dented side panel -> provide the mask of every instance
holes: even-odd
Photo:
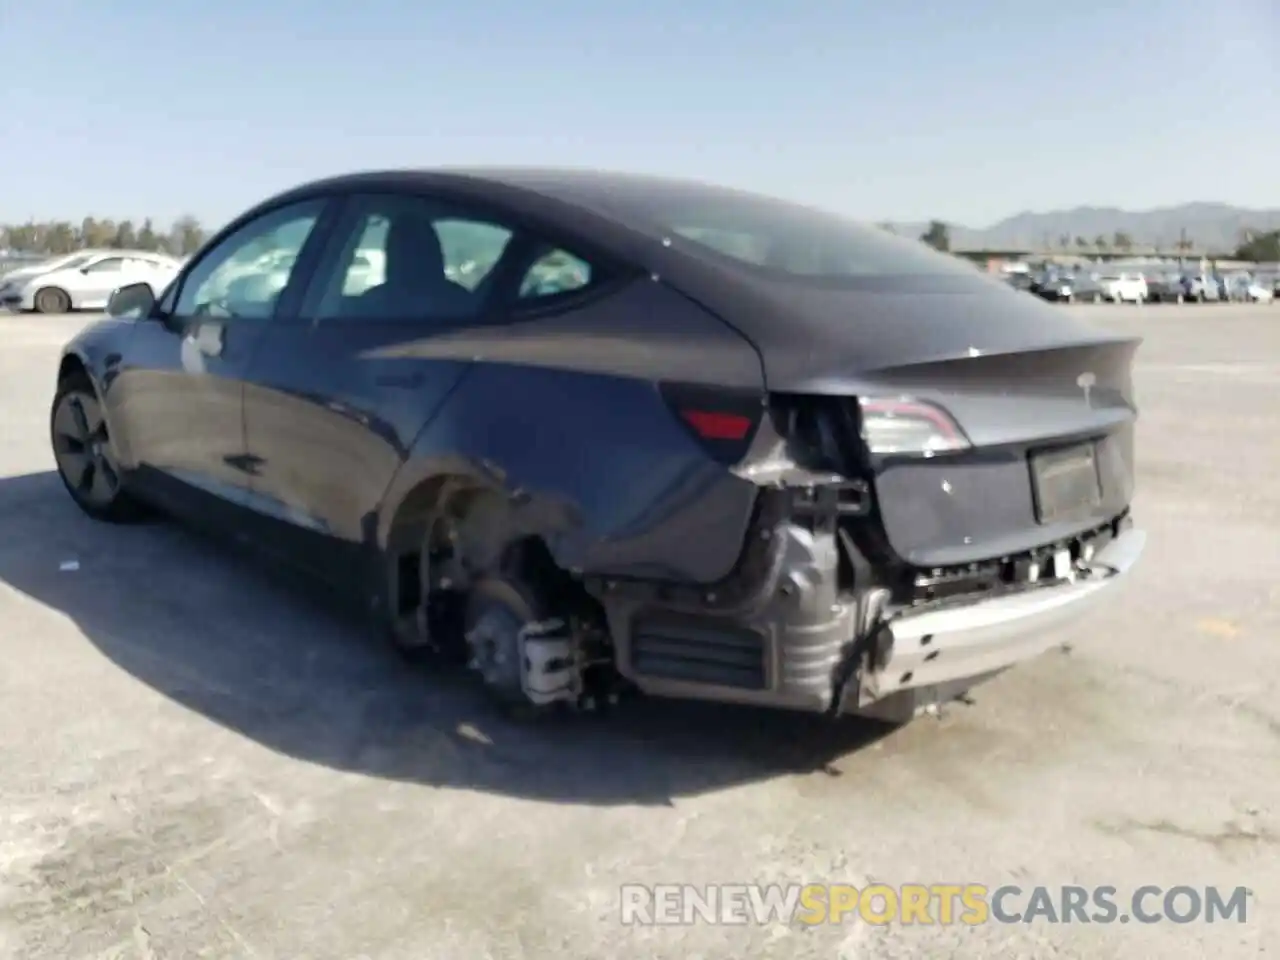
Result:
[[[437,477],[459,476],[502,495],[512,504],[511,533],[542,535],[561,567],[582,573],[711,583],[728,573],[740,553],[758,490],[708,458],[667,408],[654,385],[646,381],[490,364],[475,368],[416,442],[410,464],[396,480],[391,496],[399,503],[417,486]],[[388,535],[392,514],[383,516],[383,538]]]
[[[501,494],[513,508],[504,520],[513,535],[531,533],[544,537],[561,567],[581,573],[704,583],[722,578],[739,558],[758,488],[710,459],[663,400],[655,377],[714,386],[764,390],[759,353],[736,333],[688,299],[647,278],[614,295],[572,313],[504,325],[476,326],[408,340],[379,351],[380,357],[418,358],[424,364],[472,361],[465,379],[415,440],[379,511],[378,543],[384,550],[403,505],[425,484],[454,475]]]

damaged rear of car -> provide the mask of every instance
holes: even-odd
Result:
[[[1145,535],[1132,524],[1135,407],[1130,369],[1139,340],[1102,333],[984,277],[966,264],[870,228],[782,202],[694,185],[577,186],[573,201],[649,232],[664,248],[661,279],[742,334],[761,354],[763,390],[665,389],[673,410],[713,458],[758,493],[748,530],[723,530],[743,542],[734,572],[715,584],[684,584],[613,577],[586,578],[607,614],[617,671],[647,693],[903,720],[1063,641],[1053,630],[1106,594],[1139,559]]]

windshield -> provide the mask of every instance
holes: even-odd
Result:
[[[50,259],[36,265],[41,271],[48,272],[65,269],[75,269],[87,263],[96,254],[88,253],[78,253],[58,257]]]

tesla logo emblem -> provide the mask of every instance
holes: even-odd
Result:
[[[1092,372],[1086,371],[1077,378],[1076,383],[1083,391],[1086,405],[1091,406],[1091,392],[1096,383],[1096,377]]]

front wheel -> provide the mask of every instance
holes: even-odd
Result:
[[[36,312],[43,314],[64,314],[70,312],[71,302],[69,295],[62,289],[54,287],[47,287],[39,290],[34,297],[33,304]]]
[[[72,498],[82,511],[95,519],[110,522],[126,522],[138,519],[145,514],[140,505],[123,488],[114,445],[96,391],[86,375],[77,374],[63,379],[55,392],[50,419],[51,442],[59,476]]]

